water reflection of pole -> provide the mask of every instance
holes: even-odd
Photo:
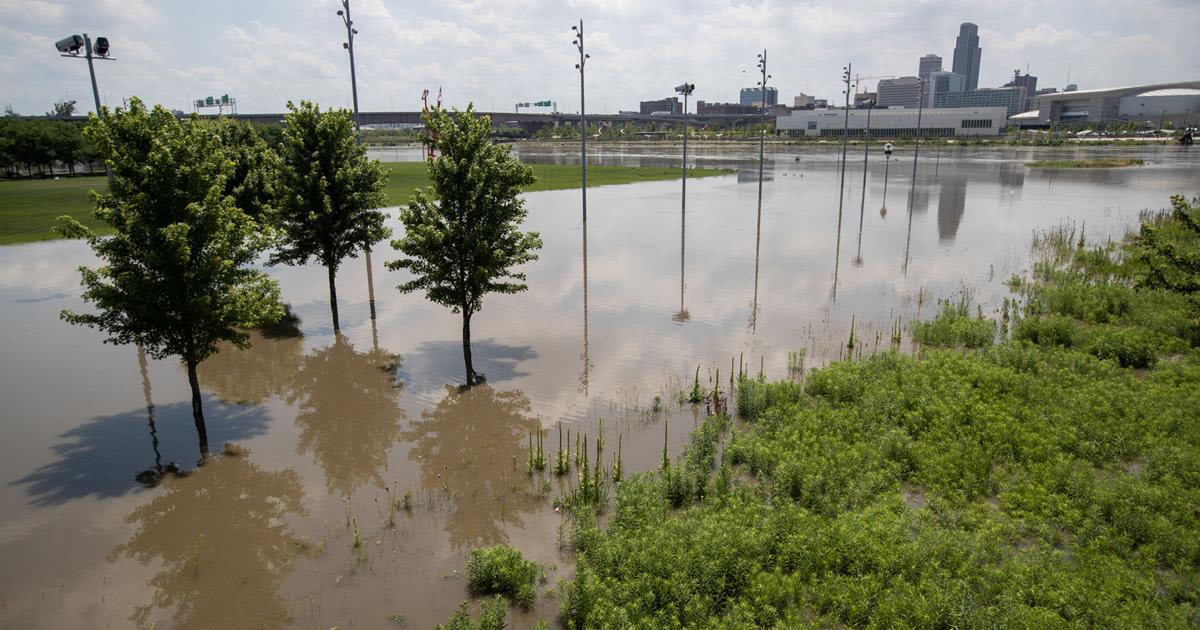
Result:
[[[366,257],[368,291],[373,348],[377,352],[379,348],[377,326],[375,296],[373,286],[373,268],[371,260],[371,252],[367,248]]]
[[[908,207],[908,219],[907,223],[905,255],[903,267],[903,272],[906,276],[908,267],[910,250],[912,218],[918,159],[919,148],[920,144],[922,115],[924,98],[919,99],[917,127],[914,148],[912,174]],[[924,79],[919,77],[919,94],[924,95]]]
[[[883,193],[883,197],[880,210],[880,216],[885,217],[887,212],[886,203],[889,170],[890,164],[890,159],[892,151],[892,147],[891,143],[886,143],[884,148],[885,156],[885,176]]]
[[[583,351],[582,355],[583,369],[580,380],[585,396],[589,394],[590,368],[589,344],[588,299],[588,257],[587,234],[587,227],[586,222],[583,224],[582,239],[583,273]]]
[[[874,106],[874,101],[867,101],[867,116],[866,131],[864,135],[864,165],[862,191],[862,197],[860,207],[860,222],[858,231],[857,248],[856,256],[853,263],[857,266],[861,266],[863,262],[861,255],[861,247],[864,221],[865,207],[865,201],[867,190],[868,157],[869,147],[870,129],[871,113]]]
[[[147,361],[144,347],[139,343],[138,348],[138,358],[147,413],[149,430],[155,457],[154,470],[156,474],[161,476],[163,470],[156,428],[155,411],[151,391],[151,384],[149,379]]]
[[[916,179],[914,178],[911,183],[909,200],[908,205],[908,213],[906,235],[906,242],[903,267],[902,266],[903,274],[906,275],[908,267],[910,251],[913,209]]]

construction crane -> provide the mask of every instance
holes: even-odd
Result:
[[[896,75],[889,75],[867,76],[855,75],[854,80],[854,93],[856,94],[860,93],[859,86],[860,81],[864,80],[881,79],[894,79]]]

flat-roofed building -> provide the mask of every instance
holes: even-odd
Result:
[[[915,108],[919,105],[922,92],[922,80],[918,77],[910,76],[891,79],[883,79],[878,82],[876,103],[878,107],[910,107]]]
[[[942,57],[932,52],[921,57],[919,61],[919,68],[918,77],[928,79],[931,74],[935,72],[939,72],[943,69],[942,65],[943,61]]]
[[[640,113],[647,115],[657,113],[662,113],[679,114],[683,113],[682,108],[682,104],[678,97],[669,97],[664,99],[649,101],[640,101]]]
[[[1007,121],[1007,109],[1003,107],[985,107],[981,108],[929,108],[920,113],[921,137],[996,136],[1004,133]],[[866,135],[867,115],[870,110],[870,137],[891,138],[917,135],[918,109],[894,108],[869,110],[861,109],[849,110],[848,135],[856,137]],[[776,119],[776,129],[786,135],[812,137],[840,137],[847,114],[845,109],[795,110]]]
[[[926,107],[934,107],[937,95],[950,92],[961,92],[965,91],[966,80],[964,76],[956,73],[945,71],[932,72],[928,79]]]
[[[1025,111],[1026,93],[1024,87],[1012,87],[1008,88],[986,88],[961,92],[948,92],[937,94],[933,101],[935,107],[951,108],[968,107],[1006,107],[1010,116]]]

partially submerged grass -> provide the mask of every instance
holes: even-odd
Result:
[[[435,630],[504,630],[507,626],[507,604],[503,597],[497,596],[482,603],[481,614],[478,620],[471,618],[468,602],[463,602],[458,609],[446,623],[434,625]]]
[[[534,585],[538,571],[537,566],[534,562],[525,560],[519,550],[502,544],[491,547],[472,549],[467,565],[468,588],[473,595],[483,595],[496,594],[510,597],[526,610],[532,605],[535,597]]]
[[[840,361],[805,375],[805,384],[739,377],[736,409],[749,422],[730,439],[714,482],[710,474],[719,420],[705,420],[683,458],[619,483],[615,512],[604,530],[586,518],[576,522],[577,575],[562,586],[562,620],[567,627],[1197,627],[1200,619],[1200,422],[1200,356],[1196,336],[1200,306],[1191,296],[1142,286],[1138,257],[1104,246],[1089,249],[1072,236],[1073,252],[1019,284],[1026,313],[1016,313],[1014,338],[975,352],[929,348],[916,357],[889,350],[862,361]],[[984,327],[960,304],[943,305],[944,330],[929,337],[966,346],[957,325],[968,319],[982,341]],[[1200,245],[1196,239],[1179,244],[1187,253]]]
[[[99,234],[111,234],[111,228],[92,217],[93,203],[88,192],[108,190],[105,177],[80,177],[51,180],[0,180],[0,245],[5,245],[54,239],[59,237],[53,230],[58,215],[70,215]],[[589,187],[678,179],[681,171],[673,168],[588,165]],[[430,185],[425,162],[384,163],[389,175],[385,189],[389,205],[406,205],[414,190]],[[572,189],[581,186],[580,168],[576,165],[556,164],[531,164],[537,180],[525,188],[525,192]],[[723,169],[696,168],[688,170],[689,177],[706,177],[729,174]]]
[[[938,314],[933,320],[917,322],[913,325],[913,339],[922,345],[941,347],[953,347],[962,346],[970,348],[979,348],[992,344],[996,327],[995,321],[984,318],[980,312],[974,317],[969,314],[970,306],[969,299],[965,293],[959,301],[943,300]]]
[[[1135,166],[1141,165],[1145,162],[1138,158],[1122,158],[1112,157],[1110,158],[1055,160],[1039,160],[1026,163],[1026,166],[1033,168],[1051,168],[1058,169],[1081,168],[1109,168]]]

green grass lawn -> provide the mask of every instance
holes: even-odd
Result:
[[[1077,168],[1112,168],[1132,166],[1139,166],[1144,163],[1142,159],[1134,158],[1099,158],[1097,159],[1057,160],[1041,160],[1026,163],[1026,166],[1033,168],[1053,168],[1058,169]]]
[[[80,177],[56,180],[0,181],[0,246],[53,239],[57,237],[52,230],[57,216],[70,214],[100,234],[108,229],[91,216],[92,203],[88,192],[93,189],[103,190],[107,184],[103,177]],[[589,166],[589,187],[677,179],[680,175],[679,169],[671,168],[603,166]],[[385,163],[390,173],[385,191],[392,206],[407,203],[414,189],[429,185],[426,166],[423,162]],[[525,190],[529,192],[578,188],[581,180],[579,165],[533,164],[537,181]],[[700,177],[728,174],[720,169],[691,169],[688,175]]]

